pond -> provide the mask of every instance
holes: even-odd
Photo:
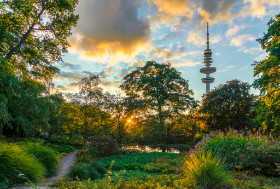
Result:
[[[190,149],[194,148],[192,146],[181,144],[176,144],[174,145],[139,145],[127,146],[123,146],[122,149],[127,150],[143,152],[149,152],[147,153],[154,152],[158,152],[175,153],[187,153]]]

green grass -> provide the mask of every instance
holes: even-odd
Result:
[[[16,184],[22,184],[26,182],[36,182],[34,183],[40,182],[44,178],[45,170],[43,166],[36,157],[32,155],[25,152],[24,149],[17,145],[16,144],[0,143],[0,187],[1,185],[4,189],[4,186],[10,186]]]
[[[184,169],[185,173],[184,174],[186,178],[185,180],[190,187],[196,187],[205,189],[218,188],[228,183],[230,177],[229,174],[222,165],[222,164],[218,158],[214,157],[213,153],[209,152],[206,152],[202,149],[199,153],[195,154],[194,153],[189,156],[186,161],[186,168]]]
[[[56,152],[50,148],[46,146],[43,146],[38,143],[27,143],[24,145],[27,153],[34,155],[44,167],[46,171],[45,174],[46,177],[49,177],[55,175],[60,163],[58,154],[54,153]]]

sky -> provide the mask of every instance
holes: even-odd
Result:
[[[206,22],[209,22],[210,45],[213,55],[213,62],[212,66],[217,68],[216,72],[210,75],[216,79],[210,89],[233,79],[238,79],[244,82],[252,83],[254,79],[253,68],[252,64],[265,58],[267,55],[255,39],[262,37],[267,30],[267,22],[276,15],[280,13],[280,0],[80,0],[76,12],[80,17],[77,26],[72,30],[72,34],[69,38],[70,47],[68,53],[63,57],[64,61],[55,64],[61,71],[54,76],[55,89],[61,92],[73,92],[77,91],[74,84],[90,74],[100,75],[101,85],[105,90],[113,94],[120,92],[119,86],[122,82],[122,77],[139,67],[145,65],[146,61],[153,60],[159,63],[169,63],[178,70],[183,78],[189,81],[189,88],[193,91],[195,100],[200,100],[205,92],[205,86],[200,79],[206,76],[199,71],[203,66],[203,53],[206,48]],[[258,91],[253,89],[252,93],[258,94]]]

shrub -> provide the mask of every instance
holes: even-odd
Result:
[[[77,137],[73,137],[71,140],[64,137],[56,136],[55,138],[54,136],[52,137],[45,138],[45,140],[53,144],[62,145],[60,144],[75,146],[75,147],[79,147],[83,146],[83,143],[82,138]]]
[[[40,163],[34,156],[23,151],[24,150],[17,145],[13,144],[6,144],[0,143],[0,185],[5,186],[10,186],[16,184],[21,184],[27,182],[40,182],[43,178],[45,172],[44,167]]]
[[[241,167],[240,165],[241,170],[249,170],[257,174],[269,176],[278,177],[280,176],[279,173],[277,165],[278,164],[280,163],[280,147],[278,146],[261,146],[258,148],[250,149],[250,154],[248,157],[244,157],[241,162]]]
[[[188,185],[192,187],[197,187],[205,189],[210,188],[218,188],[222,186],[227,183],[229,178],[229,174],[226,171],[222,166],[219,159],[215,158],[211,152],[206,152],[202,150],[199,153],[195,154],[194,153],[189,156],[186,162],[186,167],[185,172],[187,184]]]
[[[277,177],[279,176],[279,172],[277,166],[280,162],[280,145],[279,141],[275,140],[270,136],[266,136],[259,133],[252,134],[250,131],[246,132],[240,131],[230,130],[227,132],[212,132],[205,136],[202,141],[198,143],[192,153],[197,153],[202,149],[206,151],[211,151],[219,158],[224,161],[227,167],[231,169],[235,169],[254,172],[254,173]]]
[[[78,179],[83,180],[88,180],[86,179],[90,178],[89,169],[89,165],[87,164],[74,164],[76,165],[72,166],[67,175],[69,177],[75,180],[78,178]]]
[[[60,144],[61,145],[51,144],[47,144],[47,146],[51,148],[57,152],[58,153],[69,153],[75,151],[75,148],[73,146]]]
[[[203,149],[207,151],[211,151],[217,156],[224,161],[228,168],[233,169],[237,168],[244,157],[249,157],[251,152],[250,149],[257,149],[260,145],[264,146],[268,146],[273,144],[273,139],[269,136],[265,136],[258,134],[260,133],[253,134],[249,132],[247,133],[241,131],[231,130],[227,131],[229,132],[218,132],[220,131],[211,132],[203,138],[201,142],[200,142],[195,146],[195,150],[191,151],[193,152],[200,151],[198,150]]]
[[[104,165],[100,163],[96,162],[92,163],[90,165],[95,168],[98,172],[98,173],[102,175],[102,176],[106,174],[107,171]]]
[[[48,177],[53,176],[56,172],[59,166],[59,162],[60,163],[58,155],[50,148],[45,146],[43,146],[38,143],[27,143],[25,146],[27,153],[32,154],[35,156],[44,167],[46,171],[46,175],[44,176]]]
[[[89,164],[79,163],[72,166],[67,175],[69,177],[75,180],[78,178],[78,179],[82,180],[86,180],[90,178],[93,180],[96,180],[102,178],[106,172],[106,170],[104,166],[100,164],[95,163]]]
[[[113,139],[109,137],[103,136],[98,136],[100,137],[95,137],[91,142],[90,146],[89,147],[89,152],[91,155],[100,156],[108,156],[115,155],[119,153],[118,145],[115,139]]]

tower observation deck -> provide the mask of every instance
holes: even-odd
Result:
[[[214,78],[209,76],[211,75],[209,74],[216,72],[216,68],[215,67],[211,67],[212,61],[213,63],[212,56],[212,52],[210,48],[209,50],[209,38],[208,25],[208,21],[207,24],[207,40],[206,45],[207,43],[207,48],[204,52],[204,67],[200,69],[200,73],[206,74],[206,77],[201,79],[203,84],[204,82],[206,85],[206,95],[210,90],[210,83],[212,83],[214,82]]]

